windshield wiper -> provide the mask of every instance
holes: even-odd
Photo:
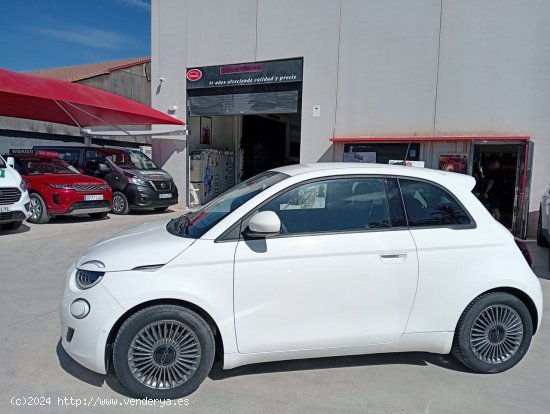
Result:
[[[180,237],[184,237],[187,233],[187,229],[191,221],[188,213],[173,219],[168,222],[166,227],[168,231],[172,234]]]

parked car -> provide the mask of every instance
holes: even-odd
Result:
[[[57,152],[41,150],[35,152],[31,150],[14,150],[12,155],[15,169],[21,174],[28,188],[30,199],[30,211],[29,222],[42,224],[48,222],[51,218],[61,215],[81,215],[86,214],[94,218],[105,218],[111,209],[112,195],[110,187],[104,180],[84,175],[59,157]]]
[[[0,228],[3,230],[11,230],[19,228],[24,220],[29,216],[30,201],[28,192],[24,181],[19,174],[13,167],[14,159],[7,156],[7,160],[0,156]]]
[[[35,150],[40,149],[58,151],[60,157],[85,174],[104,179],[111,186],[113,194],[112,214],[127,214],[130,210],[147,209],[153,209],[157,211],[164,211],[170,206],[178,203],[178,191],[170,174],[156,166],[154,162],[141,151],[134,149],[119,149],[99,147],[55,146],[35,146]]]
[[[547,189],[542,198],[539,208],[539,215],[537,229],[537,244],[542,247],[548,247],[549,245],[550,235],[549,231],[550,225],[550,189]]]
[[[209,373],[217,349],[226,369],[264,361],[388,352],[417,351],[445,354],[451,352],[468,368],[485,374],[506,371],[518,363],[525,355],[542,318],[542,289],[509,231],[494,219],[471,192],[475,180],[467,175],[417,168],[371,164],[326,163],[281,167],[256,176],[231,189],[197,211],[172,220],[140,225],[91,246],[69,269],[61,305],[62,346],[75,361],[103,375],[111,358],[117,377],[133,396],[153,398],[177,398],[193,392]]]

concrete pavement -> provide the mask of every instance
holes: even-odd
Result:
[[[451,357],[419,353],[394,354],[316,359],[260,364],[223,372],[217,364],[210,376],[194,394],[179,402],[180,406],[163,406],[165,412],[220,413],[455,413],[545,413],[550,405],[550,361],[548,357],[550,334],[550,308],[545,303],[545,313],[542,325],[524,361],[508,372],[495,375],[480,375],[468,371]],[[76,218],[59,218],[46,225],[26,224],[16,232],[0,232],[0,367],[0,413],[57,412],[123,413],[148,412],[159,409],[160,404],[146,406],[125,396],[125,392],[112,374],[102,376],[82,368],[66,355],[59,344],[58,302],[62,292],[67,267],[92,243],[126,227],[145,222],[171,218],[182,213],[170,211],[164,214],[133,214],[126,216],[114,216],[98,221]],[[534,270],[540,278],[546,298],[550,293],[550,274],[548,270],[548,249],[540,248],[530,241],[529,247],[534,258]]]

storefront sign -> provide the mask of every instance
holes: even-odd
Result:
[[[276,84],[302,81],[303,77],[302,69],[303,65],[302,59],[292,59],[290,60],[259,62],[230,65],[211,66],[195,68],[188,68],[186,77],[189,81],[187,84],[187,89],[193,89],[223,87],[229,87],[266,84]]]

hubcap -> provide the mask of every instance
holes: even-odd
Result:
[[[113,203],[113,207],[112,207],[114,211],[119,212],[123,211],[124,207],[124,203],[125,205],[123,198],[119,196],[115,196],[112,201]]]
[[[523,323],[518,313],[511,307],[504,305],[494,305],[488,307],[481,312],[475,320],[470,333],[470,345],[473,352],[480,361],[491,364],[496,364],[501,363],[509,359],[516,353],[520,346],[523,339]]]
[[[186,325],[178,321],[170,320],[152,323],[146,326],[133,338],[128,351],[128,362],[131,373],[139,382],[148,387],[158,389],[169,389],[179,386],[189,380],[194,374],[199,365],[201,357],[200,343],[195,333]]]
[[[36,198],[32,197],[30,201],[30,209],[31,217],[36,220],[41,216],[41,206],[39,202]]]

